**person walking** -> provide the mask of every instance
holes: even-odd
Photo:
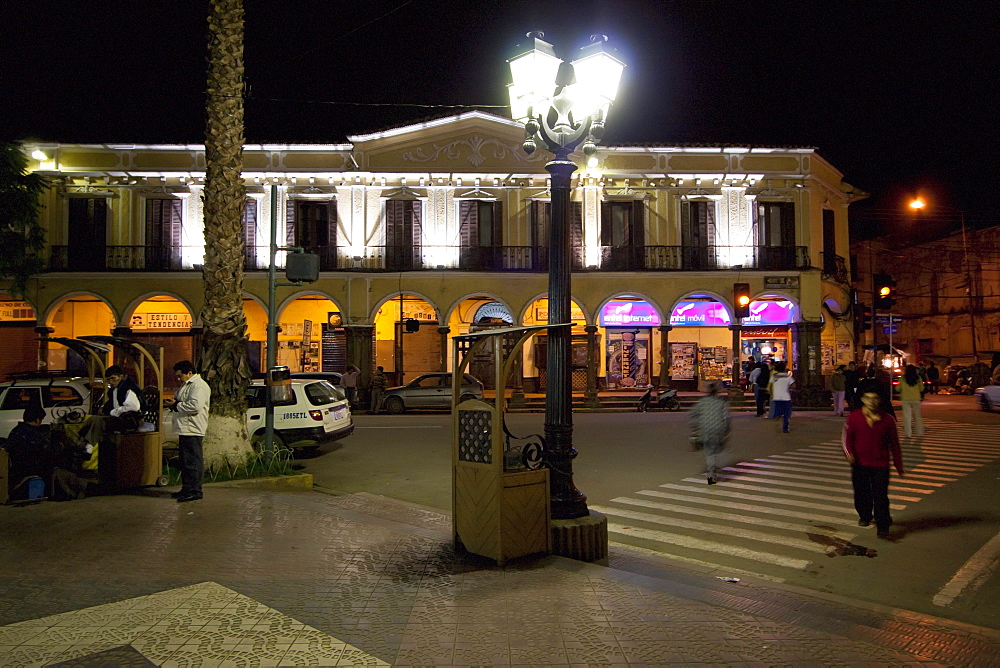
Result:
[[[767,388],[769,384],[771,372],[767,362],[760,362],[750,375],[750,380],[751,386],[754,392],[756,409],[756,417],[762,417],[765,413],[765,409],[769,396]]]
[[[910,439],[913,435],[914,426],[918,437],[924,435],[924,427],[921,412],[921,403],[925,389],[925,386],[920,377],[917,368],[913,365],[907,365],[902,381],[898,384],[902,409],[902,416],[905,436]]]
[[[899,476],[905,477],[895,418],[883,409],[881,396],[872,387],[861,394],[861,408],[851,412],[847,420],[843,435],[843,449],[845,457],[852,468],[852,481],[855,508],[859,517],[858,526],[868,527],[874,518],[879,538],[888,539],[892,519],[890,513],[888,493],[890,457]]]
[[[718,462],[719,454],[723,451],[726,439],[730,431],[730,417],[728,401],[719,392],[720,383],[714,382],[709,386],[707,395],[698,401],[692,411],[690,418],[692,429],[692,442],[699,443],[705,456],[707,481],[709,485],[715,484],[715,474],[718,468]]]
[[[774,418],[782,418],[782,433],[789,433],[789,424],[792,412],[792,406],[791,387],[795,382],[794,378],[791,373],[787,371],[787,367],[784,361],[775,362],[775,371],[771,379],[771,401],[775,413]]]
[[[857,390],[860,378],[855,361],[850,361],[844,373],[845,381],[845,400],[847,404],[848,411],[853,410],[859,407],[859,402],[857,398]]]
[[[926,370],[926,376],[930,386],[930,392],[933,394],[937,394],[940,381],[940,371],[932,359]]]
[[[203,499],[202,487],[204,472],[203,439],[207,428],[211,391],[207,383],[197,372],[193,364],[186,360],[175,363],[173,367],[176,378],[183,383],[173,398],[164,399],[164,405],[173,412],[174,431],[178,434],[182,489],[170,495],[180,503]]]
[[[844,416],[844,407],[846,391],[845,365],[839,365],[831,379],[831,389],[833,397],[833,401],[834,415],[840,417]]]
[[[369,388],[371,397],[370,402],[370,411],[373,413],[379,413],[381,409],[383,394],[388,382],[384,370],[384,366],[378,366],[372,376],[369,382]]]
[[[349,365],[341,378],[341,383],[350,405],[352,408],[356,405],[357,389],[357,382],[360,371],[355,365]]]

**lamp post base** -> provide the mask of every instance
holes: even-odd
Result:
[[[556,555],[588,562],[603,561],[607,559],[609,542],[607,517],[590,509],[589,514],[573,519],[551,521],[552,553]]]

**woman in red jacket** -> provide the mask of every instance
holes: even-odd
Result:
[[[855,507],[859,516],[858,526],[866,527],[870,525],[873,517],[877,528],[877,537],[885,539],[889,538],[889,527],[892,522],[889,509],[888,491],[890,456],[900,477],[904,477],[904,472],[895,418],[882,407],[879,393],[867,390],[861,397],[861,408],[851,412],[845,426],[843,442],[844,454],[851,465]]]

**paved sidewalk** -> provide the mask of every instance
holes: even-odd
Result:
[[[437,511],[366,494],[335,497],[312,492],[275,493],[212,486],[203,501],[177,505],[162,490],[0,510],[0,665],[147,666],[359,665],[430,666],[515,665],[789,665],[816,664],[995,665],[1000,662],[1000,633],[913,613],[847,602],[768,582],[725,582],[708,573],[681,569],[650,554],[613,548],[609,568],[555,557],[520,560],[503,568],[451,551],[449,517]]]

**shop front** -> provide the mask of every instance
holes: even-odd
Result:
[[[672,328],[669,355],[671,385],[678,390],[706,391],[711,382],[731,380],[733,357],[732,345],[733,337],[730,328],[732,318],[727,308],[722,304],[707,297],[693,296],[676,304],[670,315],[670,324]]]
[[[600,311],[598,325],[605,328],[606,343],[605,350],[605,374],[607,390],[644,388],[652,382],[653,329],[662,325],[661,319],[654,306],[644,301],[611,300]]]

